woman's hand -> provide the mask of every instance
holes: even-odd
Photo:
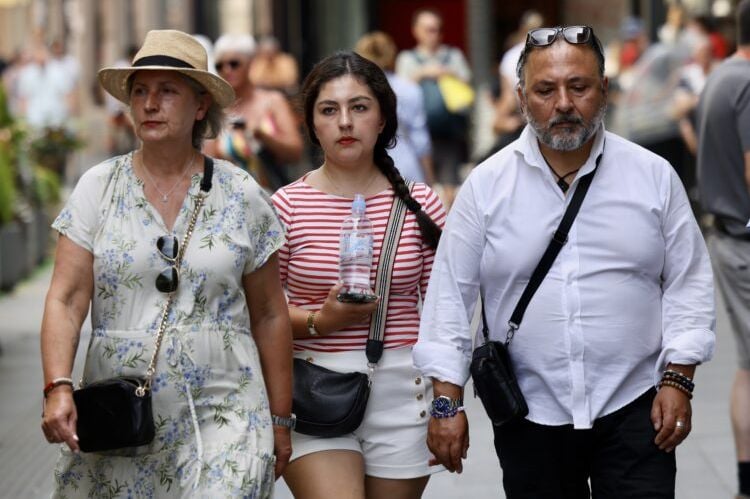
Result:
[[[322,307],[316,316],[315,322],[316,328],[321,335],[326,335],[353,325],[359,325],[369,323],[372,313],[376,310],[379,303],[379,297],[376,301],[369,303],[345,303],[338,301],[337,296],[343,285],[341,282],[332,287]]]
[[[65,442],[72,452],[77,452],[80,450],[76,433],[77,414],[72,395],[72,389],[67,386],[59,386],[49,393],[44,405],[44,411],[42,423],[42,428],[48,442],[53,443],[58,443]]]
[[[291,429],[286,427],[273,425],[274,435],[274,453],[276,458],[275,471],[275,477],[278,479],[283,473],[289,462],[292,453],[291,438]]]
[[[430,466],[442,464],[449,472],[463,473],[463,459],[466,459],[469,446],[468,420],[464,412],[459,412],[455,416],[447,418],[437,418],[431,417],[428,426],[427,446],[434,456],[429,462]]]

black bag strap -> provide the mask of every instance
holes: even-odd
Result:
[[[389,291],[391,283],[394,263],[402,229],[404,224],[407,208],[403,200],[394,192],[394,200],[392,205],[381,248],[375,281],[375,294],[381,297],[378,307],[372,317],[366,347],[366,351],[369,367],[373,368],[381,358],[383,352],[385,327],[389,298]],[[411,193],[415,182],[407,182],[407,188]]]
[[[569,231],[578,213],[600,163],[603,153],[600,153],[596,160],[594,170],[581,177],[570,202],[548,246],[533,272],[514,310],[508,323],[508,330],[506,336],[506,344],[510,344],[514,335],[519,328],[527,307],[535,293],[547,274],[564,245],[567,243]],[[483,324],[483,335],[485,342],[489,342],[489,333],[484,306],[484,300],[481,301],[481,312]]]

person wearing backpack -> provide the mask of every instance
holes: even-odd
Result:
[[[415,49],[400,52],[396,62],[396,73],[400,76],[416,82],[422,89],[428,126],[432,140],[434,165],[437,181],[446,185],[456,185],[460,182],[459,171],[461,164],[466,161],[467,151],[468,109],[457,112],[451,111],[447,106],[437,81],[442,77],[451,76],[467,85],[473,76],[466,60],[460,49],[442,44],[442,32],[443,20],[440,13],[433,9],[421,9],[416,11],[412,19],[412,33],[417,42]]]

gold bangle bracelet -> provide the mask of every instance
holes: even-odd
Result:
[[[319,334],[315,326],[315,318],[317,313],[314,311],[310,311],[307,317],[307,327],[309,335],[314,337],[315,336],[319,336]]]

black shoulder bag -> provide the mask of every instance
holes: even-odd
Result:
[[[77,431],[80,449],[85,452],[98,452],[147,445],[154,439],[155,429],[152,410],[151,385],[155,372],[158,355],[167,324],[167,318],[176,293],[171,292],[163,308],[154,350],[145,377],[130,377],[122,376],[97,381],[74,390],[73,395],[77,413]],[[213,171],[213,160],[205,156],[204,165],[204,175],[187,231],[175,262],[175,266],[178,272],[205,198],[210,190]]]
[[[510,344],[520,325],[529,302],[542,282],[562,248],[568,240],[568,233],[585,197],[602,156],[597,157],[595,169],[581,178],[566,211],[545,252],[537,265],[510,318],[505,341],[490,341],[483,299],[481,307],[484,343],[473,351],[470,371],[476,392],[494,426],[500,426],[528,415],[528,407],[517,381],[509,353]]]
[[[400,237],[406,214],[406,204],[395,194],[394,199],[386,228],[375,280],[375,294],[382,297],[376,312],[372,316],[366,350],[369,373],[358,372],[340,373],[298,358],[293,360],[293,404],[292,411],[296,416],[295,432],[320,437],[334,437],[351,433],[359,427],[364,417],[367,401],[369,397],[372,374],[383,353],[385,326],[393,266]],[[413,187],[413,183],[408,183],[409,190]]]

